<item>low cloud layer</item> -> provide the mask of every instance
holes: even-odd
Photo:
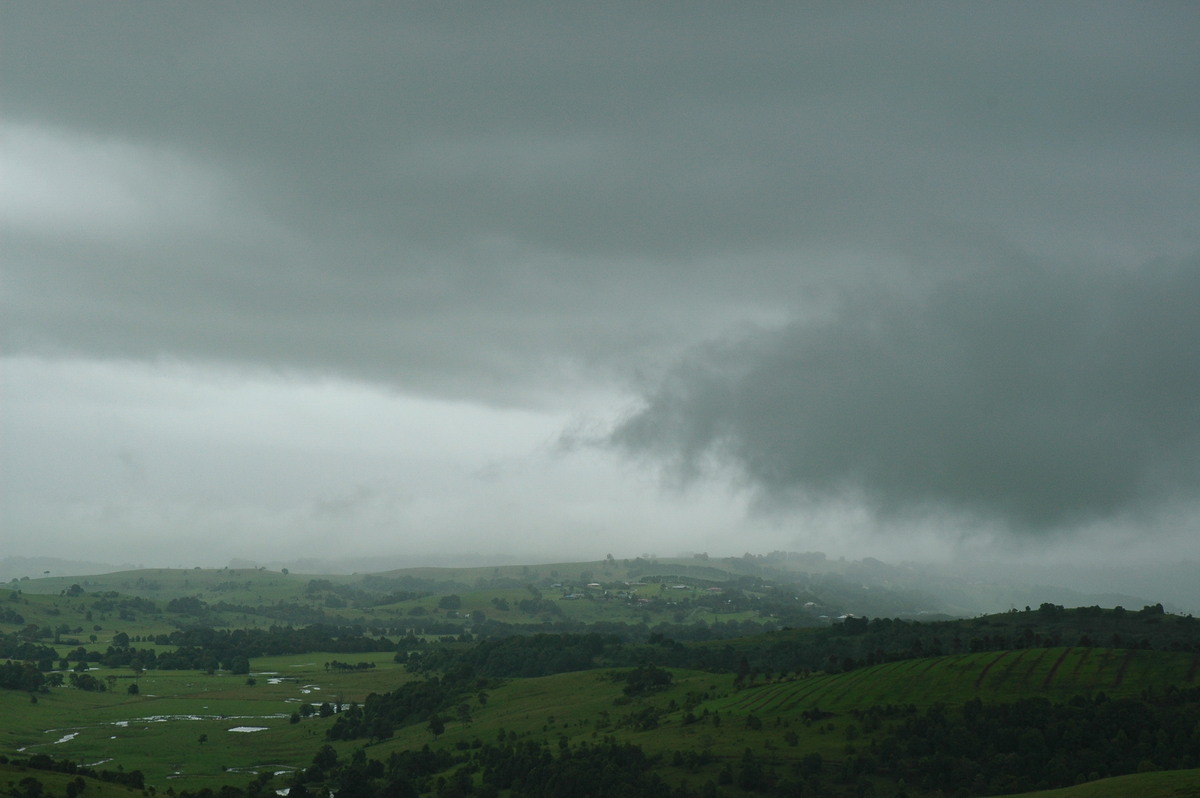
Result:
[[[1200,260],[1149,263],[1126,271],[1053,268],[1018,260],[949,269],[929,289],[912,292],[866,288],[844,295],[833,319],[764,330],[698,348],[646,397],[646,406],[621,424],[611,439],[623,449],[662,457],[683,477],[702,471],[708,462],[732,465],[767,498],[784,502],[797,496],[829,498],[861,494],[878,514],[891,518],[941,511],[964,513],[1026,532],[1062,529],[1147,510],[1161,502],[1200,498],[1200,297]]]

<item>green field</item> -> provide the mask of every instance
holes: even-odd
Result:
[[[92,766],[108,761],[119,762],[127,770],[142,770],[148,782],[164,789],[176,780],[194,786],[218,786],[231,780],[226,771],[253,772],[268,768],[293,769],[309,761],[329,721],[314,717],[294,725],[288,719],[302,703],[360,703],[369,693],[387,691],[411,677],[386,654],[360,654],[354,659],[377,663],[376,669],[345,673],[325,671],[323,664],[336,656],[317,653],[256,659],[252,676],[256,684],[248,686],[246,677],[219,673],[211,675],[193,671],[150,671],[138,678],[139,695],[129,695],[123,688],[135,680],[129,671],[94,671],[98,676],[117,675],[119,688],[102,694],[57,687],[34,704],[22,693],[0,690],[0,717],[6,719],[0,737],[0,750],[9,754],[45,753]],[[229,731],[241,727],[263,728],[260,732]]]
[[[800,708],[816,707],[839,712],[885,704],[960,704],[975,697],[995,701],[1008,701],[1038,694],[1062,700],[1081,693],[1104,692],[1110,696],[1137,695],[1149,685],[1190,684],[1195,678],[1197,655],[1179,653],[1081,648],[1054,648],[966,654],[948,657],[906,660],[859,669],[848,674],[822,675],[764,685],[740,692],[727,702],[731,711],[776,714],[786,714]]]
[[[1135,774],[1110,778],[1066,788],[1014,795],[1010,798],[1195,798],[1200,795],[1200,769]]]
[[[649,634],[656,622],[699,625],[762,620],[810,594],[738,580],[737,568],[682,562],[610,561],[529,568],[417,569],[401,573],[334,577],[245,570],[142,570],[87,578],[27,580],[0,594],[0,631],[53,649],[61,660],[81,648],[101,655],[128,636],[130,647],[173,652],[161,636],[193,627],[235,630],[325,626],[383,641],[386,651],[366,653],[315,652],[251,658],[249,675],[223,670],[139,670],[91,665],[87,672],[109,688],[95,693],[60,685],[38,694],[0,689],[0,757],[26,757],[41,753],[90,767],[141,771],[154,791],[244,788],[260,774],[278,789],[311,764],[341,710],[438,673],[413,674],[393,659],[402,637],[427,625],[419,652],[473,652],[472,635],[496,620],[515,628],[588,630],[592,624],[612,623],[643,639],[626,643],[624,664],[529,678],[489,678],[442,710],[446,728],[436,736],[424,720],[399,726],[387,737],[335,741],[331,746],[343,762],[360,750],[373,761],[427,746],[462,757],[488,743],[536,743],[564,752],[607,741],[637,745],[667,784],[702,790],[710,781],[729,797],[754,793],[728,781],[752,751],[783,779],[819,756],[825,789],[838,796],[869,787],[889,797],[896,785],[885,778],[842,775],[902,714],[868,729],[862,713],[885,707],[961,707],[974,698],[997,705],[1039,695],[1059,703],[1079,694],[1136,698],[1171,687],[1197,686],[1200,655],[1187,648],[1196,635],[1195,620],[1154,611],[1116,612],[1054,608],[964,620],[952,626],[905,623],[792,628],[696,642],[691,649],[708,657],[725,652],[718,672],[673,666],[669,687],[627,696],[620,678],[642,656],[665,656],[682,646]],[[1096,798],[1112,795],[1189,795],[1200,778],[1194,770],[1098,780],[1049,795]],[[1022,647],[918,658],[919,635],[968,648],[1003,638],[1022,641]],[[836,673],[785,663],[817,644],[832,646]],[[883,664],[850,667],[843,656],[893,645],[901,656]],[[30,772],[0,763],[0,782],[17,798]],[[1137,648],[1045,644],[1085,636],[1092,640],[1129,639]],[[68,777],[47,773],[42,785],[56,798],[65,794]],[[94,782],[85,794],[116,797],[129,792],[118,785]],[[742,655],[764,658],[740,679],[731,670]],[[334,661],[373,664],[370,668],[343,671]]]

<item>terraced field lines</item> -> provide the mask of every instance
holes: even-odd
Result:
[[[775,703],[780,693],[786,690],[785,686],[780,684],[764,685],[753,689],[754,696],[741,703],[749,711],[761,710]]]
[[[923,661],[924,667],[918,675],[922,676],[937,665],[941,664],[945,665],[947,661],[941,658],[931,658],[931,659]],[[962,659],[962,655],[948,662],[952,663]]]
[[[814,677],[808,684],[794,690],[789,700],[785,702],[781,708],[781,711],[786,711],[791,709],[806,700],[808,697],[821,690],[827,685],[828,677]]]
[[[1137,653],[1137,650],[1129,650],[1118,668],[1116,676],[1112,685],[1113,689],[1120,687],[1125,677],[1128,668],[1131,662]]]
[[[1037,656],[1026,670],[1021,680],[1021,686],[1023,690],[1029,690],[1030,677],[1035,673],[1051,649],[1040,649]]]
[[[1046,675],[1042,682],[1042,690],[1050,689],[1050,685],[1054,680],[1055,674],[1062,665],[1064,660],[1066,660],[1068,655],[1073,652],[1074,648],[1063,648],[1062,652],[1050,667],[1050,671],[1046,671]]]
[[[928,670],[929,664],[922,660],[907,660],[887,665],[887,675],[894,685],[899,686],[901,690],[911,691],[911,686],[919,681],[919,675],[915,676],[910,672],[920,669],[921,675]]]
[[[1093,652],[1093,648],[1084,648],[1079,657],[1076,661],[1074,669],[1072,671],[1070,681],[1077,684],[1078,682],[1078,675],[1081,669],[1090,658]]]
[[[993,690],[997,690],[1006,684],[1014,671],[1022,661],[1028,652],[1027,648],[1016,653],[1016,657],[1011,659],[996,675],[989,687]]]
[[[1075,649],[1071,648],[1067,648],[1060,654],[1051,667],[1044,678],[1042,684],[1042,689],[1048,689],[1051,685],[1055,675],[1064,661],[1071,653]]]
[[[960,694],[966,690],[965,682],[969,680],[980,657],[978,654],[960,654],[948,660],[940,659],[931,662],[931,667],[938,666],[932,676],[946,694]]]
[[[974,685],[977,691],[981,686],[983,681],[992,667],[1012,653],[1011,651],[1004,651],[994,658],[983,667],[975,681]]]
[[[833,705],[839,704],[843,698],[861,682],[865,679],[871,679],[875,674],[876,668],[869,668],[858,671],[852,678],[845,679],[844,689],[830,699]]]

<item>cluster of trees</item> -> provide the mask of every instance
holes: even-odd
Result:
[[[707,798],[721,794],[720,786],[735,785],[745,790],[773,796],[819,795],[837,798],[862,795],[862,780],[824,779],[825,767],[819,754],[811,754],[783,771],[748,749],[737,763],[729,763],[716,778],[695,786],[685,782],[671,789],[654,770],[667,759],[662,755],[648,755],[640,745],[618,742],[609,737],[571,747],[563,737],[555,746],[501,731],[497,743],[463,742],[454,752],[429,747],[392,753],[384,760],[369,758],[361,747],[344,759],[328,743],[318,750],[310,766],[296,773],[291,781],[289,798],[305,798],[332,793],[357,798],[414,798],[424,795],[494,798],[504,794],[546,798],[568,795],[591,796],[618,795],[633,798]],[[273,775],[266,773],[257,776],[245,789],[226,785],[217,794],[209,790],[176,792],[177,798],[266,798]],[[669,761],[691,773],[712,760],[693,752],[678,752]]]
[[[362,661],[353,664],[336,660],[324,663],[325,670],[332,670],[340,672],[346,672],[368,670],[376,667],[375,663]]]
[[[427,591],[396,589],[388,582],[379,585],[379,589],[387,591],[382,593],[378,590],[366,590],[347,584],[335,584],[329,579],[310,579],[305,588],[305,596],[314,599],[322,599],[327,606],[341,607],[351,605],[357,608],[367,608],[416,599],[428,595]],[[337,599],[333,603],[329,599]]]
[[[912,713],[870,743],[869,749],[849,758],[848,766],[857,772],[898,777],[925,790],[974,795],[1000,794],[1057,788],[1106,777],[1151,770],[1195,768],[1200,765],[1200,687],[1181,690],[1171,686],[1164,691],[1144,694],[1141,699],[1109,699],[1102,693],[1055,704],[1041,696],[1009,703],[986,703],[975,698],[956,710],[938,706]]]
[[[495,685],[492,680],[477,677],[470,669],[459,667],[441,676],[406,683],[394,690],[383,694],[370,693],[361,707],[353,704],[338,716],[325,734],[329,740],[347,740],[365,738],[380,740],[391,737],[395,728],[425,722],[446,712],[455,712],[462,720],[468,720],[470,715],[468,700],[474,695],[478,701],[486,701],[486,691]]]
[[[667,689],[673,681],[673,676],[671,672],[651,665],[643,665],[629,671],[613,674],[614,681],[624,682],[623,692],[627,696],[638,696]]]
[[[588,669],[596,666],[605,652],[615,651],[621,647],[621,639],[614,636],[595,633],[577,634],[537,634],[486,640],[464,650],[455,650],[444,647],[405,655],[409,669],[418,672],[427,673],[436,671],[445,672],[465,669],[486,677],[532,677]]]
[[[217,660],[224,663],[261,656],[312,652],[317,651],[336,653],[361,653],[393,650],[395,644],[386,638],[371,638],[361,626],[340,627],[321,624],[298,628],[273,626],[268,629],[242,629],[232,630],[205,628],[178,630],[154,642],[177,646],[176,652],[159,654],[159,668],[194,668],[199,666],[190,663]],[[164,657],[173,664],[165,666],[161,664]]]
[[[42,689],[44,680],[34,676],[34,671],[40,676],[42,672],[51,670],[58,657],[57,650],[31,640],[25,634],[0,632],[0,656],[6,660],[0,668],[0,688],[30,691]]]
[[[139,770],[125,771],[99,770],[67,760],[56,759],[46,754],[38,753],[25,758],[19,757],[10,758],[0,754],[0,764],[9,764],[19,767],[25,767],[36,770],[86,777],[139,790],[145,789],[143,773]]]
[[[817,629],[788,629],[733,641],[726,645],[690,646],[669,665],[735,672],[744,656],[753,671],[781,673],[803,670],[837,672],[890,661],[959,653],[1062,646],[1109,645],[1113,647],[1200,652],[1200,622],[1191,617],[1167,616],[1158,604],[1136,612],[1095,607],[1066,610],[1056,605],[1044,605],[1036,610],[1018,611],[972,619],[926,623],[886,618],[847,618],[843,622]]]
[[[289,798],[308,798],[332,793],[357,798],[415,798],[434,789],[443,795],[446,781],[443,777],[436,782],[433,777],[463,760],[444,750],[433,751],[427,745],[417,751],[407,750],[390,754],[386,760],[370,759],[362,749],[355,750],[348,760],[341,759],[333,748],[327,744],[319,749],[313,759],[312,765],[296,774],[289,791]],[[177,798],[191,798],[184,793]],[[234,795],[221,798],[240,798]]]
[[[0,688],[30,692],[37,692],[42,691],[45,683],[45,676],[32,662],[16,662],[9,660],[0,665]]]
[[[296,629],[290,627],[272,627],[268,630],[221,630],[194,628],[156,636],[153,643],[177,646],[173,652],[134,647],[129,636],[123,633],[114,634],[113,644],[103,652],[77,647],[61,658],[55,649],[25,640],[21,635],[0,633],[0,655],[17,663],[37,663],[37,670],[48,671],[56,667],[65,670],[74,662],[77,670],[83,670],[90,664],[139,670],[228,670],[234,673],[248,673],[250,658],[269,655],[312,652],[361,653],[393,650],[396,646],[389,639],[368,637],[361,628],[321,626]],[[329,667],[354,670],[370,667],[368,663],[348,664],[335,661]],[[6,678],[0,680],[0,688],[9,686]]]
[[[498,796],[502,791],[532,798],[554,798],[565,795],[584,796],[614,795],[653,798],[682,794],[670,790],[652,770],[657,761],[646,755],[641,746],[606,739],[591,746],[585,742],[574,748],[563,745],[554,751],[547,744],[530,741],[482,746],[473,756],[469,766],[460,768],[458,772],[478,770],[482,787],[478,791],[480,795]]]

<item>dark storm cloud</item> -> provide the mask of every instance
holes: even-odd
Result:
[[[331,441],[375,433],[336,433],[329,421],[381,386],[393,398],[368,412],[403,416],[413,429],[469,430],[451,473],[479,474],[474,454],[485,431],[497,428],[496,457],[543,444],[554,426],[596,430],[633,389],[647,404],[615,434],[624,449],[695,470],[708,458],[737,465],[768,500],[861,492],[884,516],[954,509],[1045,530],[1196,497],[1195,322],[1200,156],[1200,8],[1194,4],[496,3],[124,3],[0,3],[0,348],[11,373],[26,375],[24,413],[56,412],[12,459],[12,473],[29,475],[29,454],[45,450],[71,464],[74,430],[86,430],[95,386],[115,386],[112,407],[136,408],[139,389],[168,397],[133,443],[96,435],[97,462],[127,448],[155,467],[128,488],[142,518],[173,517],[153,475],[182,467],[174,435],[195,428],[191,408],[228,397],[203,438],[237,450],[263,437],[262,422],[286,396],[305,406],[279,416]],[[390,518],[389,485],[370,458],[347,461],[340,484],[279,478],[297,519]],[[562,483],[560,507],[545,512],[547,536],[587,514],[605,517],[625,478],[584,469]],[[701,521],[726,540],[728,496],[717,488],[686,514],[645,507],[613,523],[635,536],[666,523],[685,541]],[[410,512],[432,520],[451,504],[469,534],[494,522],[504,489],[544,497],[543,476],[465,501],[430,500]],[[27,516],[73,530],[50,455],[22,495],[42,496]],[[300,467],[287,426],[260,446],[282,475]],[[224,526],[223,503],[195,486],[186,506]],[[859,517],[851,500],[820,517],[840,535]],[[112,485],[80,478],[82,507],[104,504]],[[412,463],[446,445],[433,437],[396,445]],[[577,449],[573,457],[607,459],[610,449]],[[65,384],[76,403],[45,404]],[[447,476],[438,497],[468,490]],[[261,511],[264,530],[278,523],[275,505]],[[528,410],[539,422],[516,427],[511,419]]]
[[[956,268],[924,293],[866,290],[847,296],[835,319],[762,332],[700,348],[648,397],[646,406],[615,430],[613,441],[632,451],[666,457],[685,477],[703,468],[708,457],[737,466],[768,498],[862,494],[877,511],[888,517],[950,509],[1029,530],[1064,528],[1141,509],[1161,500],[1196,499],[1200,488],[1200,259],[1152,264],[1133,271],[1079,273],[1013,260],[978,269]]]
[[[1139,260],[1194,251],[1196,88],[1196,13],[1189,6],[971,6],[926,4],[903,7],[693,4],[683,11],[638,4],[389,4],[363,7],[298,4],[38,4],[7,5],[3,11],[4,116],[28,140],[54,139],[45,160],[61,163],[66,148],[124,161],[96,178],[94,205],[131,192],[142,228],[113,230],[83,214],[38,225],[9,225],[5,346],[25,351],[68,351],[110,357],[214,359],[342,374],[444,395],[502,402],[536,382],[551,390],[569,372],[624,373],[651,366],[734,324],[807,312],[808,299],[852,272],[885,272],[920,239],[1004,240],[1033,251]]]

